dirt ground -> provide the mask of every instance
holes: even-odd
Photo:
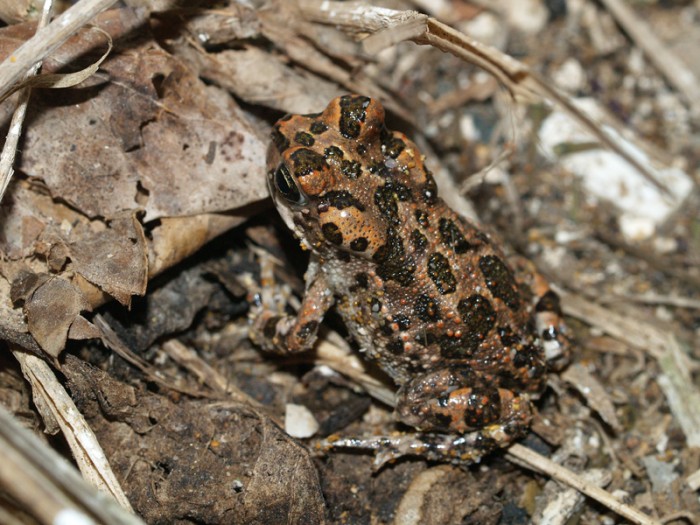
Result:
[[[99,69],[73,88],[33,89],[11,180],[0,204],[0,405],[42,440],[40,446],[72,460],[89,479],[121,501],[119,493],[145,523],[346,523],[351,524],[700,523],[700,344],[700,228],[698,183],[700,151],[700,3],[689,0],[554,0],[329,2],[301,1],[178,3],[163,1],[116,4],[44,58],[42,73],[72,73],[93,64],[113,45]],[[326,438],[409,432],[393,419],[393,383],[362,360],[337,313],[327,315],[316,351],[286,358],[263,352],[248,339],[249,312],[262,290],[271,290],[290,312],[298,308],[308,257],[278,216],[268,196],[265,164],[271,126],[286,113],[315,113],[343,93],[361,93],[383,101],[389,128],[402,130],[418,144],[447,202],[503,241],[508,252],[526,257],[548,278],[560,296],[574,344],[571,365],[550,377],[528,436],[510,450],[493,453],[476,465],[446,464],[409,456],[378,466],[371,452],[326,447]],[[49,523],[17,480],[30,472],[0,474],[0,523]],[[3,16],[8,24],[0,29],[0,58],[9,57],[37,31],[33,10]],[[6,130],[15,106],[16,94],[0,106]],[[80,506],[96,523],[111,522]]]

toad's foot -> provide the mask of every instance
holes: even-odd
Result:
[[[388,436],[354,437],[344,438],[331,436],[324,440],[318,442],[318,447],[323,451],[340,448],[375,451],[374,468],[378,469],[387,463],[394,461],[404,456],[417,456],[432,461],[451,462],[455,464],[465,465],[479,463],[481,458],[499,447],[496,443],[504,441],[497,435],[503,432],[499,424],[462,435],[427,433],[399,434]]]

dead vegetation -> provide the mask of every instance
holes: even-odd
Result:
[[[132,1],[105,11],[113,2],[82,0],[60,19],[37,24],[35,2],[0,7],[7,26],[0,29],[0,93],[9,93],[40,59],[41,74],[0,105],[2,120],[11,137],[2,156],[0,227],[0,402],[9,414],[0,412],[0,523],[51,523],[76,511],[99,523],[524,523],[697,523],[700,519],[700,393],[697,387],[700,319],[700,244],[697,194],[700,4],[689,1],[555,0],[336,2],[296,1],[192,3]],[[451,207],[480,220],[538,266],[557,287],[577,342],[571,367],[551,380],[530,435],[524,442],[473,467],[432,464],[410,457],[376,470],[371,455],[318,448],[324,436],[385,433],[398,429],[391,419],[392,386],[365,366],[342,336],[342,324],[329,318],[327,335],[313,354],[286,360],[259,352],[247,339],[247,308],[267,270],[276,282],[263,281],[295,308],[306,258],[271,211],[264,173],[269,126],[284,113],[314,113],[345,91],[379,97],[391,113],[392,127],[403,129],[420,145]],[[89,485],[78,478],[59,453],[74,462]],[[24,100],[27,116],[11,117]]]

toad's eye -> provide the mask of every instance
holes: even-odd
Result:
[[[274,174],[274,182],[277,190],[289,203],[297,205],[303,205],[308,201],[299,189],[294,179],[285,165],[286,164],[280,164]]]

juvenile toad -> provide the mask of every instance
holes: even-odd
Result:
[[[417,148],[404,134],[385,129],[383,108],[378,101],[362,96],[348,95],[334,99],[321,114],[287,116],[274,125],[273,142],[268,155],[268,183],[279,214],[311,253],[303,301],[296,318],[263,312],[253,326],[252,337],[267,349],[288,353],[310,349],[325,312],[334,304],[367,359],[375,361],[398,385],[397,419],[422,432],[403,438],[352,440],[353,445],[390,448],[389,457],[412,452],[432,458],[469,462],[524,435],[531,421],[531,401],[544,389],[548,359],[565,356],[558,298],[537,274],[516,276],[498,246],[468,221],[454,212],[438,196],[438,189]]]

